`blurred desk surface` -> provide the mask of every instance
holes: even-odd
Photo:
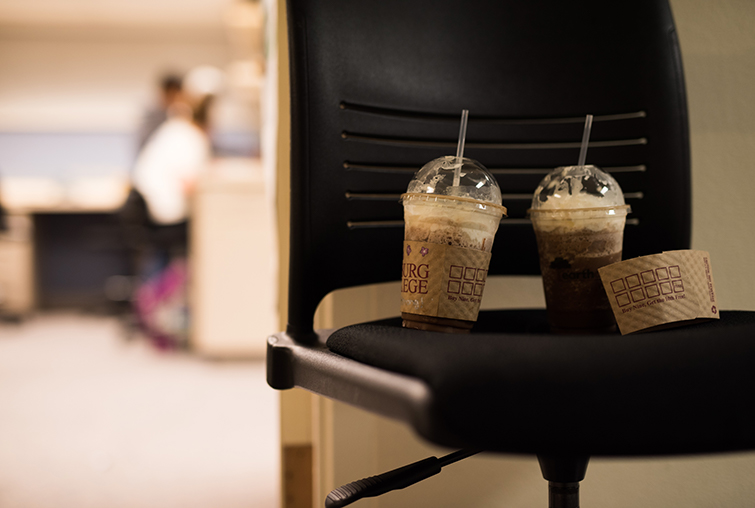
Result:
[[[118,210],[126,200],[130,187],[129,179],[124,176],[112,176],[79,178],[64,182],[52,178],[36,177],[23,177],[5,176],[0,181],[0,201],[8,213],[15,214],[60,213],[108,213]]]
[[[104,294],[105,280],[110,276],[123,271],[126,264],[126,255],[121,250],[112,225],[114,214],[124,204],[130,188],[128,179],[123,176],[106,176],[71,179],[67,181],[41,177],[5,176],[0,180],[0,200],[7,215],[10,228],[0,238],[0,313],[23,317],[39,307],[73,306],[79,308],[101,307],[110,303]]]

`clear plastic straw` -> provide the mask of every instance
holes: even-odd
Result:
[[[587,151],[590,135],[593,118],[593,115],[587,114],[585,124],[579,157],[578,166],[584,166],[586,161],[586,157]]]
[[[460,159],[463,157],[468,118],[468,110],[464,109],[461,116],[461,122],[457,147],[456,158]],[[462,164],[461,160],[458,160],[454,173],[454,177],[453,186],[459,186],[460,182],[460,172]]]

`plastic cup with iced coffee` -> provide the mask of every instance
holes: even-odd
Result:
[[[631,208],[625,204],[621,188],[612,176],[591,164],[556,168],[541,181],[534,194],[529,215],[536,234],[548,316],[552,331],[564,333],[601,333],[615,330],[615,320],[598,273],[598,268],[621,260],[623,247],[623,234],[626,217]]]
[[[495,235],[501,219],[507,211],[502,205],[500,189],[495,179],[482,164],[471,159],[457,156],[446,156],[431,161],[419,170],[401,198],[404,207],[405,235],[402,270],[401,311],[404,327],[426,330],[461,333],[469,332],[476,321],[485,284]]]

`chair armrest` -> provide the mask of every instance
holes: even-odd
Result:
[[[343,402],[359,408],[408,423],[416,428],[425,429],[431,424],[427,418],[433,413],[431,392],[425,382],[416,378],[376,368],[333,353],[325,345],[325,341],[334,330],[318,330],[318,344],[306,345],[298,343],[284,332],[269,336],[267,343],[267,381],[270,386],[280,390],[299,387],[323,396]]]

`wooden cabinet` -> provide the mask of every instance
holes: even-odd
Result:
[[[20,318],[25,316],[34,310],[35,300],[34,255],[33,238],[33,223],[30,216],[22,214],[9,214],[6,218],[8,227],[6,231],[0,232],[0,313],[3,317]]]
[[[259,161],[251,159],[217,161],[198,182],[193,202],[190,235],[190,289],[191,349],[202,356],[222,358],[264,357],[267,337],[278,329],[277,292],[277,256],[273,210]]]

